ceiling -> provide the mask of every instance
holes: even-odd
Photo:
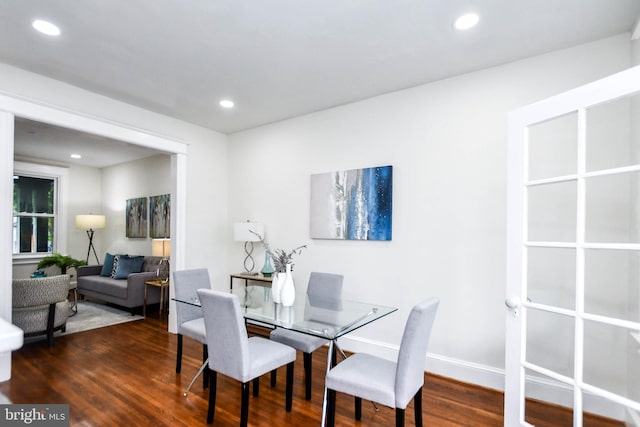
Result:
[[[59,80],[75,86],[224,133],[230,133],[454,76],[634,30],[640,13],[640,0],[335,0],[311,1],[289,0],[127,0],[116,7],[113,1],[103,0],[3,0],[0,9],[0,61]],[[456,17],[472,10],[480,15],[479,25],[463,33],[451,27]],[[63,33],[58,37],[45,36],[32,30],[31,23],[36,18],[46,19],[58,25]],[[233,109],[222,109],[217,103],[224,98],[232,99],[236,105]]]

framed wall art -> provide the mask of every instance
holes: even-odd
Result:
[[[311,182],[310,233],[312,238],[325,239],[354,240],[392,240],[392,200],[393,166],[382,166],[369,168],[340,171],[311,175]]]
[[[164,195],[159,195],[150,197],[149,209],[150,217],[150,238],[170,238],[170,194],[166,194]]]
[[[147,238],[147,197],[128,199],[126,202],[126,237],[133,238]]]

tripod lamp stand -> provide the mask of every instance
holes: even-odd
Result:
[[[77,228],[86,230],[89,239],[89,243],[86,260],[88,264],[91,251],[93,250],[94,255],[98,264],[100,264],[100,260],[99,260],[94,247],[93,242],[94,231],[97,229],[104,229],[106,224],[106,219],[104,215],[85,214],[83,215],[76,215],[76,226]]]

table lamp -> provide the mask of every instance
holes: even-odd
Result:
[[[94,231],[97,229],[104,229],[106,225],[106,219],[104,215],[84,214],[76,215],[75,219],[77,228],[86,230],[89,240],[89,245],[87,253],[86,261],[88,264],[91,250],[93,250],[94,255],[98,264],[100,264],[100,260],[99,260],[93,245],[93,241]]]
[[[253,242],[257,242],[260,241],[260,236],[264,235],[264,225],[261,223],[250,222],[248,219],[247,222],[240,222],[234,223],[233,229],[234,241],[239,241],[244,242],[245,257],[244,262],[244,270],[243,274],[252,275],[256,275],[259,273],[253,271],[255,263],[252,257],[253,247]]]
[[[159,280],[165,283],[169,280],[170,264],[169,266],[170,248],[170,239],[152,239],[152,255],[162,257],[156,273]]]

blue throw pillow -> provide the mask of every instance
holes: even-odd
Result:
[[[107,277],[112,275],[113,266],[114,260],[115,255],[108,253],[106,253],[104,260],[104,261],[100,275],[103,276]]]
[[[129,274],[141,272],[144,260],[144,256],[138,256],[132,257],[124,256],[120,256],[117,264],[116,271],[113,277],[115,279],[126,279]]]

